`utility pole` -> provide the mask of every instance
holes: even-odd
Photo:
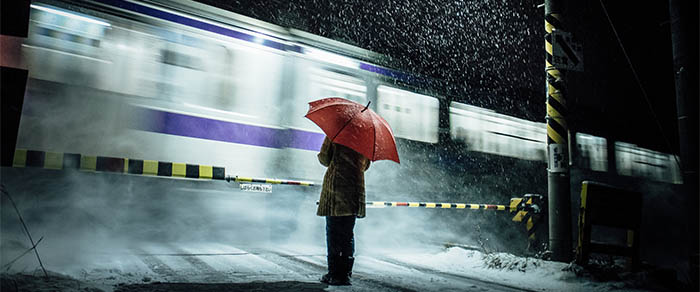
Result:
[[[689,243],[689,251],[690,277],[695,292],[698,288],[699,261],[699,223],[698,210],[699,206],[698,179],[698,103],[699,95],[697,82],[698,78],[698,70],[697,9],[697,1],[669,0],[671,35],[673,55],[673,65],[675,81],[677,113],[679,136],[681,166],[683,173],[683,190],[686,197],[688,232],[690,238]]]
[[[545,38],[546,64],[545,68],[546,76],[546,102],[547,110],[546,121],[547,125],[548,183],[549,248],[552,253],[552,261],[569,262],[572,257],[572,248],[570,180],[568,157],[568,128],[566,119],[567,105],[564,89],[564,80],[562,75],[560,61],[554,54],[553,45],[556,40],[555,31],[564,29],[561,5],[564,1],[556,0],[545,0]]]
[[[22,59],[21,45],[28,36],[28,32],[30,5],[31,0],[14,0],[12,1],[1,1],[0,6],[0,104],[1,109],[0,113],[1,121],[0,139],[2,143],[0,150],[0,167],[12,167],[25,92],[28,75],[28,71]]]

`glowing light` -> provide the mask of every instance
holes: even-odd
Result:
[[[318,60],[325,62],[342,66],[350,68],[359,68],[359,63],[349,58],[335,54],[315,49],[311,48],[304,48],[304,52],[311,57]]]
[[[83,21],[101,25],[108,27],[112,26],[109,23],[95,19],[75,14],[60,10],[52,8],[31,4],[30,7],[39,10],[59,15]]]

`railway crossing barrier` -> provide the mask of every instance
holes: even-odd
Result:
[[[149,176],[217,180],[222,180],[228,182],[239,182],[242,190],[258,192],[271,192],[271,185],[276,184],[307,186],[319,186],[315,182],[268,178],[258,178],[226,175],[224,167],[183,163],[167,162],[160,161],[85,155],[79,154],[16,149],[13,161],[13,167],[34,167],[59,170],[64,169],[75,169],[83,171],[106,172]],[[527,194],[520,198],[511,198],[509,205],[456,203],[402,202],[366,201],[369,208],[398,207],[418,207],[442,209],[459,209],[505,211],[515,214],[511,221],[523,223],[527,231],[528,241],[528,250],[535,248],[537,240],[543,236],[536,236],[537,229],[545,214],[542,210],[547,210],[545,197],[537,194]],[[266,185],[255,185],[246,183],[257,183]]]
[[[527,251],[537,251],[542,247],[541,243],[546,237],[541,234],[544,233],[543,228],[537,228],[544,222],[546,222],[546,212],[542,211],[548,209],[546,199],[544,196],[537,194],[527,194],[522,198],[512,198],[510,203],[511,207],[515,204],[517,212],[511,221],[523,223],[527,231],[528,241]]]
[[[294,185],[307,186],[313,186],[317,185],[313,182],[305,181],[287,180],[268,178],[255,178],[235,176],[226,176],[226,181],[229,182],[233,181],[238,182],[251,182],[256,183],[279,184]]]
[[[148,160],[85,155],[81,154],[39,151],[20,149],[15,149],[12,167],[34,167],[59,170],[64,169],[77,169],[83,171],[110,172],[139,175],[201,179],[224,180],[228,182],[246,182],[308,186],[314,186],[315,183],[307,181],[286,180],[267,178],[257,178],[234,176],[226,176],[224,167],[205,165]]]
[[[76,169],[84,171],[111,172],[130,174],[201,179],[210,179],[221,180],[225,179],[224,168],[212,166],[203,165],[146,160],[85,155],[68,153],[37,151],[22,149],[16,149],[12,166],[15,167],[36,167],[48,169]]]
[[[542,211],[547,209],[545,196],[537,194],[527,194],[520,198],[511,198],[509,205],[481,204],[459,203],[443,203],[421,202],[397,202],[375,201],[367,201],[366,205],[371,208],[402,207],[415,207],[443,209],[458,209],[481,210],[508,211],[515,214],[511,221],[522,223],[527,231],[528,244],[527,251],[537,251],[541,246],[540,241],[546,237],[537,235],[542,232],[542,228],[538,228],[545,220],[546,213]]]

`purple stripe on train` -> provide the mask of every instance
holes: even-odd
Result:
[[[363,70],[383,75],[403,81],[409,83],[414,82],[416,78],[408,74],[399,71],[381,67],[365,63],[360,63],[359,68]]]
[[[172,135],[243,144],[272,148],[292,148],[316,151],[320,150],[325,135],[307,131],[292,129],[279,129],[218,120],[138,107],[131,107],[132,117],[129,121],[129,127],[133,129]]]
[[[321,134],[313,132],[306,131],[293,129],[286,129],[285,131],[287,134],[287,142],[286,147],[290,148],[294,148],[306,150],[310,150],[319,151],[325,138],[325,134]]]

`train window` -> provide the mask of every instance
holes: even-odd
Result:
[[[35,32],[39,35],[43,35],[49,37],[81,44],[95,47],[99,47],[100,43],[99,40],[77,35],[48,28],[44,27],[36,27]]]
[[[608,158],[607,157],[607,139],[582,133],[576,133],[576,140],[578,152],[578,156],[577,163],[579,167],[586,168],[596,171],[607,171]]]
[[[545,146],[546,128],[544,124],[499,114],[494,111],[460,103],[452,102],[450,106],[450,119],[451,135],[453,140],[465,143],[470,150],[530,160],[545,161]]]
[[[201,65],[198,58],[171,50],[167,49],[161,50],[161,62],[165,64],[177,66],[190,69],[196,70],[200,70]]]
[[[680,174],[680,170],[676,161],[674,155],[659,152],[639,147],[637,145],[621,142],[615,142],[615,151],[618,174],[622,175],[642,177],[658,181],[662,181],[672,183],[683,183]]]
[[[430,143],[438,143],[439,102],[436,98],[386,86],[380,85],[377,89],[378,114],[384,118],[390,125],[396,137],[425,142]]]
[[[59,54],[86,57],[93,58],[102,59],[102,41],[104,38],[105,32],[111,25],[106,22],[91,16],[46,5],[40,5],[32,4],[30,17],[29,36],[25,43],[27,47],[33,50],[42,50],[49,49],[52,55]]]
[[[95,18],[75,12],[47,6],[41,6],[32,4],[32,13],[30,18],[33,26],[34,33],[52,38],[95,47],[99,46],[99,41],[103,36],[106,28],[110,27],[110,24],[99,19]]]
[[[321,98],[324,97],[341,97],[363,104],[367,104],[366,87],[363,80],[344,74],[338,73],[316,68],[311,71],[311,95]]]
[[[226,46],[217,45],[200,40],[198,47],[171,43],[168,49],[173,48],[179,53],[172,61],[179,62],[171,69],[188,68],[198,70],[172,70],[165,73],[177,74],[178,79],[173,79],[173,84],[182,84],[186,93],[182,98],[186,99],[189,106],[199,106],[209,108],[207,112],[215,112],[233,120],[253,122],[268,125],[278,125],[279,114],[284,108],[279,104],[282,80],[282,56],[261,50],[246,50],[235,44],[231,43]]]

